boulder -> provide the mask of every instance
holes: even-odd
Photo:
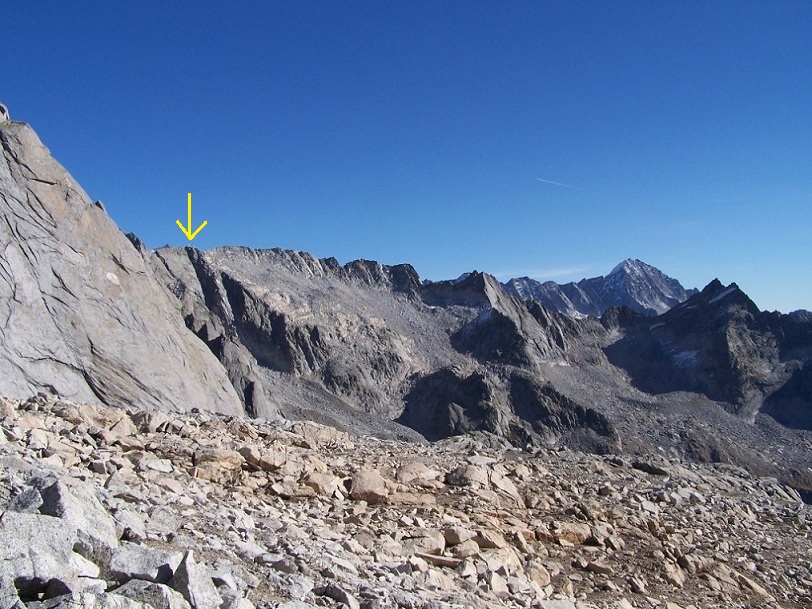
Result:
[[[367,501],[369,503],[381,503],[385,502],[389,494],[386,484],[384,479],[377,470],[369,468],[362,468],[351,477],[350,495],[351,499]]]
[[[118,580],[124,582],[135,579],[158,583],[166,583],[171,580],[184,557],[182,553],[156,549],[132,543],[124,543],[113,552],[109,567],[110,574]]]
[[[40,490],[43,503],[39,509],[40,513],[66,520],[77,531],[78,541],[77,551],[84,556],[98,563],[106,563],[113,551],[118,545],[119,536],[115,522],[96,496],[87,487],[77,484],[68,485],[65,481],[60,480],[49,484]]]
[[[487,470],[482,467],[474,465],[464,465],[453,470],[446,475],[446,482],[451,485],[456,486],[475,486],[486,487],[490,484]]]
[[[225,449],[211,448],[205,448],[196,452],[194,456],[194,476],[205,480],[218,481],[233,481],[239,474],[245,459],[239,452]]]
[[[116,594],[109,594],[101,592],[84,592],[62,595],[41,602],[28,603],[28,609],[151,609],[150,605]]]
[[[194,609],[219,609],[222,601],[205,566],[194,560],[193,551],[188,550],[169,584],[174,589],[181,593]]]
[[[145,604],[155,609],[190,609],[190,606],[182,594],[168,586],[158,583],[134,579],[114,590],[114,593]]]
[[[0,581],[13,581],[19,595],[23,601],[36,599],[41,593],[48,597],[80,591],[93,586],[99,574],[99,568],[72,550],[78,541],[77,529],[70,522],[50,516],[11,512],[3,512],[0,522]]]

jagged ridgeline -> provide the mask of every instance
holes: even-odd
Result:
[[[488,274],[475,272],[453,281],[424,282],[410,265],[389,266],[362,260],[345,264],[292,251],[223,247],[204,252],[193,248],[149,249],[134,236],[126,237],[53,158],[27,124],[0,122],[4,161],[0,166],[3,259],[0,271],[0,394],[23,399],[42,390],[78,401],[178,411],[201,410],[266,418],[306,419],[361,433],[417,440],[483,431],[494,442],[524,448],[558,443],[597,453],[658,453],[742,464],[755,472],[779,476],[802,489],[812,488],[812,474],[807,469],[810,436],[812,324],[807,316],[763,313],[736,287],[714,282],[698,293],[639,261],[625,261],[607,276],[533,293],[523,279],[503,285]]]

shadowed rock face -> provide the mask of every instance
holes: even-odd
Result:
[[[0,264],[0,394],[24,397],[45,389],[74,399],[115,404],[130,404],[147,408],[203,409],[234,413],[242,411],[240,401],[217,360],[184,326],[172,298],[155,280],[143,258],[100,207],[92,203],[82,189],[50,155],[31,128],[24,124],[7,122],[0,126],[3,159],[0,163],[0,248],[3,254]]]
[[[812,353],[812,323],[791,316],[763,312],[734,284],[725,287],[716,279],[700,293],[653,321],[625,316],[628,327],[624,337],[606,349],[610,362],[628,371],[635,386],[649,393],[659,394],[675,391],[692,391],[729,404],[737,415],[750,422],[762,410],[787,426],[812,429],[812,404],[808,379],[808,361]],[[616,312],[606,317],[605,324],[623,323]]]

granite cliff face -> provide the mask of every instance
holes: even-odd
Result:
[[[145,408],[188,410],[192,407],[234,413],[242,411],[240,402],[217,359],[185,327],[171,295],[156,282],[140,254],[112,222],[100,204],[93,204],[81,188],[48,152],[29,125],[8,121],[0,123],[2,158],[0,165],[0,350],[0,395],[26,397],[43,390],[78,400],[109,404],[129,404]]]

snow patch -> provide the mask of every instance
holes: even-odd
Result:
[[[695,350],[689,350],[674,354],[673,359],[676,365],[683,368],[689,367],[698,363],[699,359],[699,351]]]
[[[737,290],[737,287],[731,287],[717,295],[708,302],[708,304],[713,304],[723,299]]]

